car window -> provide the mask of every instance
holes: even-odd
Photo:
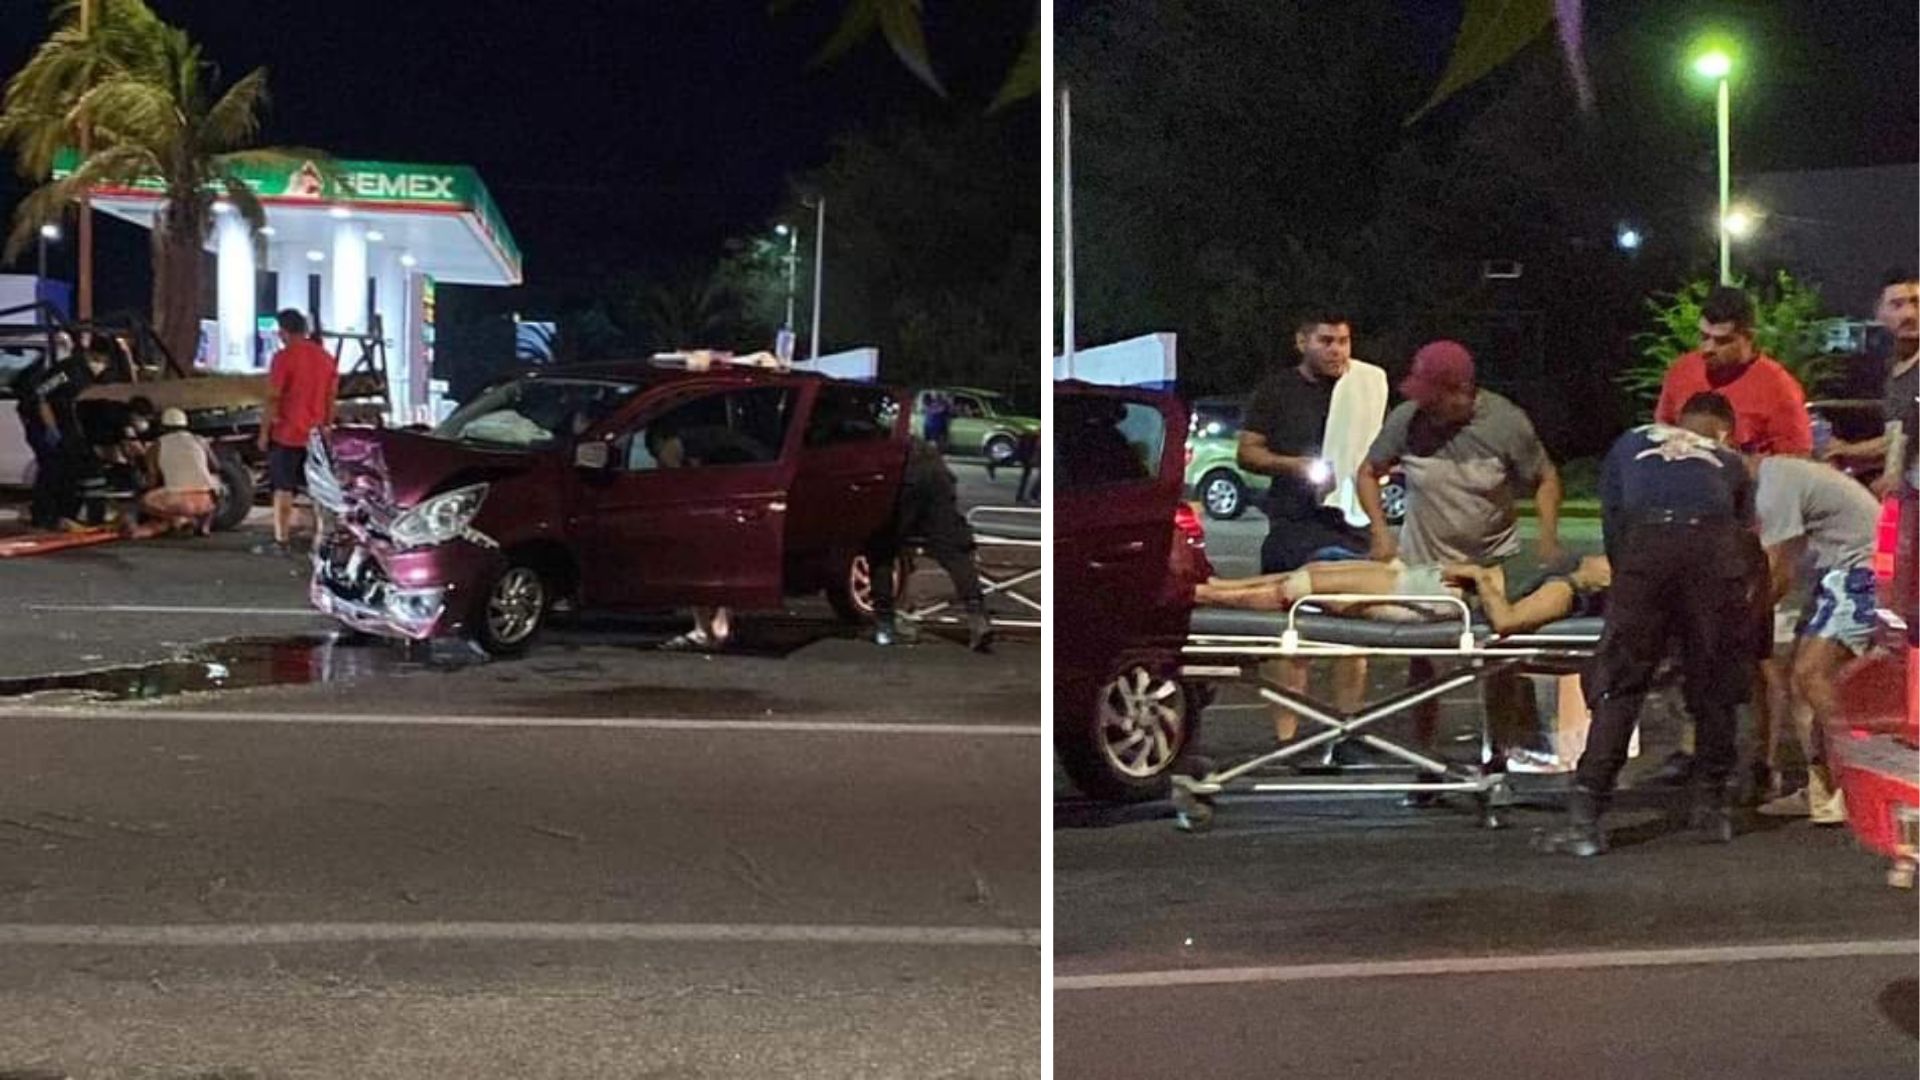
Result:
[[[564,379],[518,379],[490,389],[456,411],[433,432],[434,437],[446,440],[533,450],[554,444],[558,439],[576,437],[612,414],[638,391],[635,384],[598,380]]]
[[[628,471],[647,471],[669,468],[709,468],[770,463],[778,460],[792,413],[792,393],[788,387],[756,387],[708,394],[678,404],[651,417],[628,438],[622,459]]]
[[[1190,436],[1198,438],[1230,438],[1236,435],[1242,426],[1242,407],[1237,404],[1209,403],[1196,406],[1190,423]]]
[[[952,400],[952,415],[957,418],[979,418],[985,415],[980,401],[976,398],[965,396],[955,396]]]
[[[1069,397],[1057,401],[1059,434],[1054,441],[1055,490],[1074,491],[1151,481],[1159,478],[1167,434],[1165,418],[1158,409],[1142,404],[1097,397]]]
[[[899,417],[899,402],[891,392],[882,388],[831,383],[822,386],[806,430],[805,445],[810,448],[861,442],[884,441],[890,438]]]

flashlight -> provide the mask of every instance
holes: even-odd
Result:
[[[1326,459],[1315,458],[1309,466],[1307,475],[1310,482],[1316,486],[1325,484],[1332,479],[1332,466]]]

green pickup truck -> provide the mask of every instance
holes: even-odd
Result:
[[[1017,414],[1006,396],[993,391],[961,387],[931,387],[920,390],[914,400],[913,431],[924,438],[926,402],[935,394],[944,395],[951,404],[946,452],[955,456],[983,457],[998,465],[1011,462],[1021,435],[1038,433],[1040,419]]]

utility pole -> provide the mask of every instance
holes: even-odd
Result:
[[[89,194],[83,190],[79,197],[77,239],[77,313],[81,321],[90,321],[93,314],[93,232]],[[90,123],[83,112],[79,118],[78,146],[81,162],[85,161],[91,153]],[[92,32],[94,0],[80,0],[80,24],[82,37],[90,40]]]
[[[813,294],[809,359],[817,360],[819,356],[824,252],[824,229],[826,200],[823,194],[817,197],[816,206],[817,211],[816,222]]]

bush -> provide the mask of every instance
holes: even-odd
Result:
[[[1755,308],[1755,348],[1776,360],[1798,379],[1810,400],[1838,374],[1838,360],[1823,351],[1829,329],[1840,320],[1822,315],[1822,302],[1816,287],[1802,284],[1782,270],[1770,286],[1760,289],[1746,288]],[[1669,366],[1680,356],[1698,348],[1701,307],[1714,282],[1705,279],[1693,281],[1673,294],[1660,294],[1646,301],[1655,327],[1633,339],[1641,360],[1620,375],[1618,383],[1638,401],[1640,418],[1649,419]]]

